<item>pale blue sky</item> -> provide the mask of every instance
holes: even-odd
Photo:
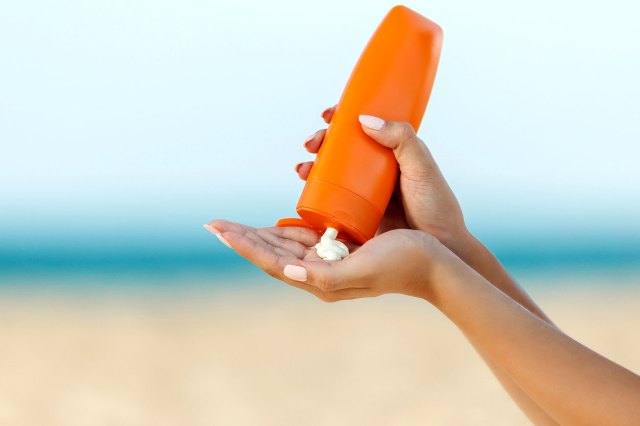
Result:
[[[45,1],[23,0],[0,4],[0,232],[15,236],[40,235],[99,238],[133,229],[179,235],[213,217],[229,217],[264,226],[282,215],[292,215],[302,184],[292,172],[295,162],[311,158],[300,145],[307,135],[322,127],[319,111],[336,102],[364,45],[394,1],[261,2],[199,1]],[[465,1],[440,0],[403,3],[439,23],[445,32],[442,62],[420,135],[429,145],[465,208],[470,226],[531,231],[543,228],[608,229],[636,227],[635,217],[640,216],[640,81],[640,8],[634,1],[557,1],[515,2],[511,0]]]

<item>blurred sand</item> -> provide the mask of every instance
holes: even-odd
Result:
[[[423,300],[394,296],[327,304],[278,282],[265,280],[261,290],[241,291],[219,290],[153,295],[145,291],[122,296],[118,292],[71,297],[52,294],[3,294],[0,299],[0,424],[5,425],[373,425],[508,425],[529,424],[455,327]],[[607,283],[600,283],[600,289],[542,288],[530,292],[554,320],[573,337],[636,372],[640,371],[640,285],[606,292]]]

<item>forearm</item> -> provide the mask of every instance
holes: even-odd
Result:
[[[526,292],[510,275],[495,256],[477,239],[467,231],[464,231],[447,245],[458,257],[492,284],[532,313],[549,324],[553,324],[547,316],[535,303]]]
[[[549,319],[507,272],[494,255],[479,241],[465,230],[454,240],[449,241],[449,245],[463,261],[495,286],[515,300],[541,319],[551,323]],[[474,345],[474,347],[510,396],[530,420],[537,425],[553,425],[558,424],[510,378],[482,349]]]
[[[473,345],[476,350],[509,395],[521,410],[529,419],[534,425],[541,426],[550,426],[559,424],[547,413],[516,384],[513,380],[480,349],[475,345]]]
[[[555,420],[562,424],[640,424],[640,378],[629,371],[597,354],[573,340],[523,307],[492,285],[475,271],[463,264],[451,252],[446,252],[443,259],[439,259],[434,274],[434,284],[426,298],[455,323],[475,346],[506,374],[534,401]]]

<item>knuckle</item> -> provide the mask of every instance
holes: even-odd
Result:
[[[407,145],[417,141],[418,138],[414,129],[410,123],[406,122],[393,122],[392,127],[390,134],[390,137],[393,141],[394,148],[400,148]]]
[[[397,134],[398,138],[402,140],[403,142],[411,140],[415,138],[416,134],[414,129],[410,123],[406,122],[397,122]]]
[[[335,287],[335,283],[334,279],[328,276],[323,276],[319,278],[318,283],[318,287],[324,292],[329,292],[333,291]]]

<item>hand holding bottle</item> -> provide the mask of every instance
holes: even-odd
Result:
[[[399,182],[377,233],[400,228],[409,228],[426,232],[434,236],[454,252],[462,251],[462,247],[469,237],[459,203],[446,181],[439,168],[425,144],[419,139],[411,125],[405,122],[386,121],[382,118],[366,116],[361,116],[360,121],[364,132],[378,143],[392,149],[400,168]],[[303,144],[309,153],[317,153],[322,144],[327,129],[322,129],[310,136]],[[306,179],[314,162],[303,162],[296,165],[295,169],[301,179]],[[330,123],[336,106],[324,110],[322,117],[326,123]]]

